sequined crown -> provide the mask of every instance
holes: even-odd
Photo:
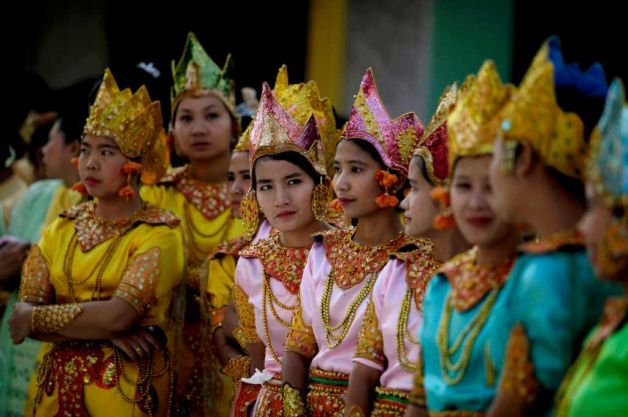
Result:
[[[366,140],[373,145],[388,168],[395,170],[407,176],[407,168],[414,149],[423,132],[424,128],[416,115],[412,113],[405,114],[392,121],[380,98],[371,68],[368,68],[362,79],[359,91],[355,98],[349,119],[345,125],[341,134],[342,137]]]
[[[515,89],[512,85],[502,83],[493,61],[486,60],[468,89],[458,101],[455,107],[447,119],[448,139],[447,145],[448,151],[448,164],[450,172],[456,160],[461,157],[488,154],[493,152],[493,145],[501,120],[501,113]]]
[[[253,168],[254,161],[263,155],[272,155],[290,151],[299,153],[308,159],[316,171],[323,176],[327,175],[323,146],[314,115],[312,113],[303,126],[298,123],[279,103],[267,83],[263,83],[261,101],[250,132],[250,141],[251,145],[250,156],[251,168]]]
[[[130,89],[120,90],[110,70],[106,69],[103,79],[95,100],[91,108],[84,130],[83,135],[100,136],[107,136],[114,140],[123,154],[130,158],[140,157],[152,149],[158,138],[159,133],[162,128],[162,121],[159,101],[152,102],[146,88],[142,86],[133,94]]]
[[[180,101],[186,97],[198,97],[206,95],[217,95],[235,118],[235,82],[231,79],[232,65],[231,55],[228,55],[222,69],[210,58],[196,37],[191,31],[188,35],[182,56],[178,63],[172,62],[172,70],[174,82],[171,94],[172,114]]]
[[[577,114],[563,111],[558,105],[555,90],[557,64],[565,73],[557,38],[551,38],[542,45],[534,58],[522,81],[518,91],[513,97],[505,110],[502,126],[504,140],[527,141],[533,147],[545,164],[570,177],[581,178],[587,153],[587,146],[585,142],[583,122]],[[573,84],[583,77],[576,76],[569,77],[574,81],[565,81]],[[559,62],[552,61],[559,57]]]
[[[587,174],[588,178],[610,206],[628,207],[628,107],[626,103],[624,86],[620,79],[615,79],[611,84],[608,93],[603,114],[592,135],[590,156],[587,166]]]
[[[453,110],[462,92],[467,89],[474,78],[470,75],[462,86],[464,87],[459,89],[456,82],[447,87],[441,96],[436,110],[427,128],[420,139],[418,145],[415,149],[413,155],[420,156],[424,160],[428,177],[432,184],[437,185],[445,185],[448,177],[447,140],[448,136],[447,131],[447,119],[449,115]]]

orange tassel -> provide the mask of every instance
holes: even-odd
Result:
[[[126,197],[127,199],[135,196],[135,194],[136,194],[134,190],[130,185],[126,185],[126,186],[119,190],[118,195],[121,197]]]
[[[338,199],[334,199],[329,203],[329,207],[334,210],[341,213],[343,212],[343,209],[341,204],[339,200]]]
[[[79,158],[77,157],[72,157],[70,161],[72,165],[74,168],[78,168],[78,164]]]
[[[433,223],[433,227],[437,230],[445,230],[451,228],[455,226],[455,220],[452,213],[439,213],[434,219]]]
[[[88,194],[87,190],[85,186],[82,182],[77,182],[72,186],[72,190],[73,190],[83,195],[87,195]]]
[[[126,163],[125,163],[122,168],[122,173],[126,175],[132,174],[136,173],[140,171],[142,167],[142,165],[143,164],[131,161]]]
[[[395,207],[397,206],[399,202],[396,196],[385,193],[387,194],[378,195],[375,199],[375,203],[381,208],[386,208]]]
[[[383,170],[378,170],[375,174],[375,178],[378,183],[381,187],[388,188],[397,184],[399,180],[397,175],[388,172]]]
[[[442,187],[434,187],[430,193],[431,199],[438,202],[442,205],[440,206],[445,208],[450,206],[450,196],[449,192],[446,188]]]

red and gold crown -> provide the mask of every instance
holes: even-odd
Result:
[[[392,121],[380,98],[371,68],[368,68],[362,79],[359,91],[355,99],[348,122],[344,126],[341,136],[345,138],[363,139],[373,145],[388,168],[407,175],[407,168],[414,149],[424,129],[418,117],[413,113],[407,113],[393,120]]]
[[[265,155],[273,155],[285,152],[296,152],[307,158],[317,172],[323,176],[327,175],[324,152],[324,148],[314,115],[311,113],[304,126],[300,125],[279,103],[267,83],[263,83],[261,101],[250,131],[250,152],[251,170],[256,159]]]

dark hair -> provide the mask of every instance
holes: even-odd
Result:
[[[575,199],[583,205],[585,204],[586,200],[585,185],[580,179],[574,178],[566,175],[554,168],[546,165],[544,165],[547,172],[557,183],[561,188],[565,190]],[[523,148],[521,143],[517,141],[515,149],[515,160],[519,157],[522,152]],[[537,152],[533,149],[532,149],[535,158],[541,159],[540,158]]]
[[[251,180],[252,188],[256,189],[256,180],[255,165],[261,160],[287,161],[299,167],[305,171],[307,175],[311,177],[316,185],[326,178],[316,171],[309,160],[305,156],[293,151],[289,151],[271,155],[264,155],[255,160],[252,171],[252,176]]]
[[[349,142],[359,147],[364,151],[368,153],[374,161],[375,161],[379,164],[382,169],[386,169],[386,166],[382,158],[377,150],[371,143],[367,141],[362,139],[347,138],[343,138],[340,140]]]
[[[431,186],[435,186],[435,185],[430,178],[428,174],[427,167],[427,165],[423,157],[419,155],[414,155],[411,159],[411,164],[414,160],[415,162],[421,171],[423,177]]]
[[[75,141],[80,141],[83,131],[87,114],[81,106],[81,110],[77,107],[73,109],[66,109],[61,111],[58,119],[60,124],[59,127],[64,134],[65,138],[64,139],[65,144],[68,145]]]

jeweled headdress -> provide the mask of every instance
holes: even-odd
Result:
[[[159,101],[153,102],[144,86],[142,86],[134,93],[129,89],[120,90],[110,70],[106,68],[103,80],[91,109],[82,135],[105,136],[114,140],[123,154],[129,158],[141,158],[143,166],[142,179],[162,177],[164,160],[167,155],[162,155],[161,141],[159,136],[163,126]]]
[[[461,157],[488,154],[493,153],[493,145],[501,120],[501,113],[515,89],[511,84],[502,84],[493,61],[486,60],[481,67],[474,81],[470,81],[468,89],[458,101],[455,107],[447,119],[448,145],[448,164],[450,172],[456,160]]]
[[[349,119],[342,130],[341,137],[348,138],[363,139],[373,145],[381,157],[387,167],[407,176],[407,167],[413,151],[424,129],[417,116],[412,113],[405,114],[392,121],[380,98],[371,68],[368,68],[362,79],[359,91],[355,98]]]
[[[447,142],[447,119],[449,115],[453,110],[461,94],[462,90],[466,91],[474,79],[472,76],[469,76],[463,85],[463,88],[459,89],[456,82],[447,87],[441,96],[436,110],[427,128],[420,139],[418,145],[412,154],[419,156],[424,160],[428,177],[432,184],[441,186],[446,185],[448,177]]]
[[[263,83],[260,105],[252,125],[250,133],[250,160],[252,169],[255,160],[264,155],[272,155],[290,151],[299,153],[308,159],[316,171],[323,176],[327,175],[323,146],[314,115],[311,113],[304,125],[300,125],[278,102],[267,83]]]
[[[582,74],[577,64],[564,65],[558,38],[552,37],[544,43],[534,58],[517,92],[513,96],[504,112],[502,125],[503,137],[505,141],[527,141],[533,147],[545,164],[570,177],[581,178],[587,152],[587,146],[585,142],[583,122],[577,114],[563,111],[558,104],[555,90],[556,86],[572,86],[589,95],[593,96],[605,93],[606,84],[603,71],[598,63]]]
[[[617,206],[628,208],[628,110],[623,83],[617,78],[611,84],[609,89],[603,114],[592,135],[590,156],[587,166],[587,177],[594,185],[597,191],[605,200],[609,206]]]
[[[172,70],[174,81],[171,93],[171,115],[174,116],[174,111],[182,99],[188,97],[199,97],[207,95],[214,95],[221,99],[233,117],[237,119],[235,111],[235,84],[231,77],[232,67],[231,55],[228,55],[222,69],[210,58],[194,34],[191,31],[188,35],[182,56],[177,64],[172,60]]]

